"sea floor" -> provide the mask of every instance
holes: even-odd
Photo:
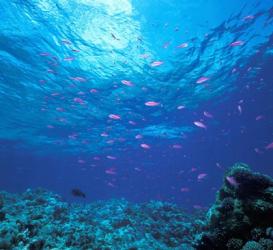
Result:
[[[123,199],[119,200],[100,201],[84,205],[67,203],[58,195],[42,189],[28,190],[21,194],[13,194],[5,192],[0,192],[0,249],[12,249],[16,250],[27,249],[31,250],[42,249],[67,249],[122,250],[175,249],[179,250],[206,249],[251,250],[249,249],[268,250],[273,249],[273,181],[270,177],[252,172],[245,164],[235,164],[226,174],[222,188],[218,191],[215,203],[208,211],[200,211],[193,214],[186,213],[185,210],[173,204],[159,201],[152,201],[141,204],[133,204]]]

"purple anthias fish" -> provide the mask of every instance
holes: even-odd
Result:
[[[240,185],[239,184],[236,179],[235,177],[231,176],[227,176],[226,179],[230,185],[236,188]]]

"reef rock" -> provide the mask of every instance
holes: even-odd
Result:
[[[28,189],[25,193],[17,195],[4,192],[0,192],[0,198],[3,202],[0,211],[0,249],[8,249],[19,250],[23,249],[36,250],[42,249],[105,250],[110,250],[167,249],[192,250],[191,243],[195,234],[201,228],[202,220],[194,221],[192,216],[188,215],[180,208],[172,204],[158,201],[153,201],[142,204],[132,204],[123,199],[119,200],[99,201],[87,205],[75,204],[70,204],[63,202],[60,196],[41,189],[33,190]]]
[[[270,229],[273,225],[273,180],[268,176],[252,172],[246,164],[238,163],[233,166],[226,174],[222,188],[218,191],[215,204],[210,209],[207,214],[207,223],[203,233],[196,236],[196,242],[195,246],[197,250],[210,249],[228,250],[237,249],[257,249],[272,250],[271,237],[271,233]]]

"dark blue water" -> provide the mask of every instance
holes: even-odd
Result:
[[[250,165],[253,169],[273,176],[273,149],[269,146],[273,139],[273,1],[217,0],[151,0],[147,1],[133,0],[40,0],[8,1],[0,0],[0,158],[1,166],[0,189],[19,193],[27,188],[43,187],[61,194],[68,201],[74,200],[69,191],[76,186],[87,194],[87,201],[124,197],[129,200],[138,202],[156,199],[173,202],[187,206],[207,206],[213,201],[226,169],[236,162],[244,162]]]

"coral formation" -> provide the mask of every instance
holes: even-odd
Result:
[[[172,204],[155,201],[138,205],[131,204],[124,200],[99,201],[88,205],[70,204],[63,202],[59,196],[41,189],[29,190],[20,195],[15,195],[4,192],[0,192],[0,200],[4,200],[4,205],[1,210],[2,215],[2,220],[0,226],[0,249],[12,249],[16,250],[23,249],[35,250],[40,249],[95,249],[99,250],[104,249],[128,249],[132,250],[141,249],[192,249],[190,244],[193,240],[193,237],[202,224],[201,220],[197,221],[192,221],[192,217],[188,215],[180,208]]]
[[[271,230],[273,223],[273,180],[268,176],[252,172],[246,164],[238,163],[233,166],[226,174],[224,183],[221,189],[218,191],[215,204],[210,209],[207,214],[207,223],[203,233],[196,236],[196,248],[200,250],[205,249],[261,249],[268,250],[272,249]]]
[[[123,199],[119,200],[99,201],[86,205],[72,204],[62,201],[62,197],[42,189],[30,190],[18,195],[0,192],[0,249],[12,249],[16,250],[23,249],[35,250],[44,249],[59,249],[124,250],[158,249],[166,250],[170,249],[189,250],[193,249],[202,250],[249,250],[273,250],[273,181],[270,177],[252,172],[245,164],[236,164],[226,174],[222,188],[218,191],[215,204],[205,213],[188,214],[182,209],[173,204],[159,201],[153,201],[142,204],[132,204]]]

